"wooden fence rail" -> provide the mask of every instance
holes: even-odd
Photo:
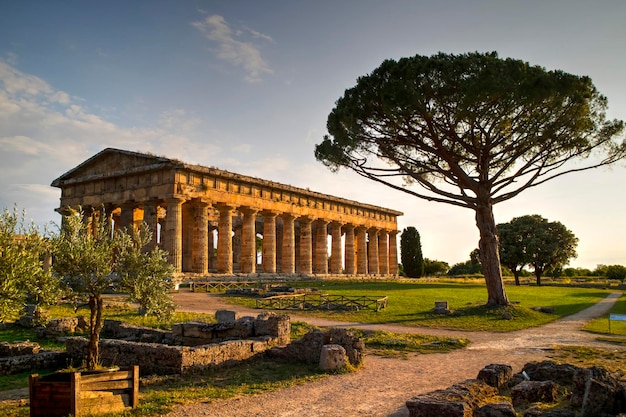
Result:
[[[375,311],[379,311],[387,306],[388,300],[386,296],[379,297],[375,296],[351,296],[320,294],[291,294],[268,297],[256,300],[256,308],[263,309],[275,309],[280,310],[291,309],[310,310],[308,309],[325,310],[360,310],[369,309]]]

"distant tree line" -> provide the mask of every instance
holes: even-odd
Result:
[[[567,276],[604,277],[607,279],[622,281],[626,280],[626,267],[621,265],[598,265],[595,270],[580,268],[565,268],[571,259],[577,256],[576,249],[579,239],[560,222],[548,220],[538,215],[527,215],[514,218],[510,222],[498,224],[499,248],[503,275],[514,275],[515,285],[520,285],[520,277],[534,276],[537,284],[541,286],[541,277],[545,275],[553,277]],[[469,256],[469,260],[449,266],[444,262],[424,258],[422,269],[404,268],[404,276],[413,277],[446,275],[449,276],[468,276],[475,275],[482,276],[483,272],[479,249],[474,249]],[[413,262],[412,254],[419,248],[420,258],[422,253],[418,232],[413,226],[403,230],[401,244],[401,257],[403,266],[408,262]]]

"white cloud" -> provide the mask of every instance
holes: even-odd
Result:
[[[245,80],[249,82],[259,82],[264,74],[273,74],[273,71],[262,57],[260,51],[256,45],[249,41],[237,39],[243,36],[244,31],[239,30],[233,31],[222,15],[212,15],[207,17],[202,21],[192,22],[191,25],[197,29],[208,39],[217,44],[217,57],[235,66],[242,67],[246,73]],[[268,41],[272,41],[271,37],[248,28],[244,28],[246,32],[250,34],[253,39],[260,39]]]
[[[12,207],[14,203],[46,221],[57,217],[53,210],[58,204],[58,190],[48,186],[54,179],[106,147],[113,147],[135,151],[143,151],[180,159],[192,163],[204,163],[215,159],[222,149],[216,144],[195,142],[189,133],[199,124],[198,120],[187,116],[184,110],[179,109],[163,113],[160,127],[142,127],[122,128],[92,112],[84,105],[79,105],[69,94],[55,89],[42,79],[22,72],[0,59],[0,162],[3,169],[0,178],[0,207]]]

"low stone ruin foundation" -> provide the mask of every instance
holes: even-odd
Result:
[[[44,369],[59,368],[65,366],[67,362],[67,356],[65,352],[58,352],[45,350],[41,350],[39,344],[33,342],[25,341],[13,343],[0,342],[0,375],[8,375],[30,371],[34,369]]]
[[[224,321],[213,324],[198,322],[192,322],[175,325],[171,332],[127,325],[120,322],[107,321],[103,334],[117,337],[113,339],[101,338],[99,346],[101,363],[105,366],[118,366],[122,367],[139,365],[141,375],[150,375],[183,374],[206,368],[224,365],[248,359],[273,347],[290,343],[290,320],[288,316],[264,313],[256,317],[244,317],[234,321]],[[70,337],[66,342],[68,356],[79,366],[87,357],[88,340],[81,337]],[[235,317],[222,313],[222,317]]]
[[[445,389],[414,397],[406,402],[410,417],[444,416],[451,417],[519,417],[602,417],[620,416],[626,413],[626,383],[621,376],[600,367],[583,368],[566,364],[559,364],[549,361],[527,363],[520,373],[513,375],[509,365],[492,364],[480,371],[476,379],[468,380]]]

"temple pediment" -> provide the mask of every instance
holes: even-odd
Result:
[[[176,164],[175,160],[157,156],[112,148],[107,148],[82,163],[53,181],[52,186],[59,187],[63,184],[74,183],[121,175],[125,175],[163,168],[169,165]]]

